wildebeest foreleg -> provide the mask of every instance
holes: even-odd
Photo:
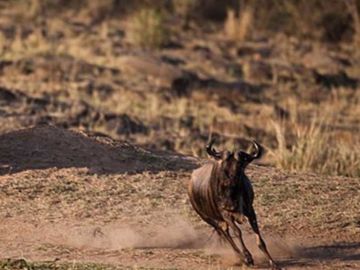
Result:
[[[246,259],[243,254],[238,247],[231,236],[229,230],[229,226],[227,222],[223,222],[225,223],[219,226],[218,227],[218,232],[221,237],[222,238],[228,241],[228,242],[232,247],[233,249],[240,257],[242,261],[246,261]]]
[[[237,236],[239,240],[241,249],[241,257],[244,258],[245,258],[245,263],[248,265],[254,265],[254,262],[251,254],[247,248],[246,247],[242,237],[242,233],[240,229],[235,223],[234,217],[233,217],[231,213],[227,213],[223,215],[223,216],[225,220],[229,225],[233,231]]]
[[[227,231],[225,232],[224,230],[224,235],[225,239],[229,242],[233,249],[238,255],[239,257],[240,255],[241,261],[245,261],[246,264],[247,262],[246,256],[245,258],[243,254],[240,250],[232,238],[229,232]]]
[[[249,212],[247,216],[248,216],[248,219],[251,226],[256,235],[257,239],[257,243],[260,250],[265,254],[268,259],[271,266],[273,270],[278,270],[280,269],[276,264],[272,258],[268,251],[265,243],[260,234],[259,228],[258,227],[256,215],[254,209],[251,207]]]

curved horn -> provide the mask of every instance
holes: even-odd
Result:
[[[251,162],[252,160],[261,158],[263,153],[263,147],[254,140],[253,139],[252,143],[255,149],[255,152],[253,154],[249,154],[241,150],[235,153],[234,158],[237,160],[241,159],[239,158],[240,154],[247,157],[247,159]]]
[[[215,158],[216,159],[221,159],[222,155],[222,153],[220,152],[218,152],[212,147],[215,141],[215,139],[212,139],[206,146],[206,150],[208,154],[209,155]]]
[[[254,140],[252,142],[255,149],[255,153],[252,155],[252,159],[258,159],[262,157],[263,151],[263,147]]]

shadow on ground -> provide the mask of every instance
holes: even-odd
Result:
[[[332,261],[340,263],[352,263],[350,262],[358,263],[360,260],[360,243],[355,242],[353,243],[338,243],[331,245],[323,245],[308,247],[302,247],[297,250],[296,258],[286,259],[281,262],[281,266],[285,267],[308,266],[312,266],[320,263],[324,263]]]
[[[73,167],[82,168],[88,168],[90,172],[99,173],[136,173],[144,171],[157,172],[167,170],[173,171],[180,170],[193,170],[196,166],[196,159],[187,157],[172,153],[159,152],[149,151],[124,142],[117,142],[107,137],[90,137],[85,134],[53,127],[51,126],[42,126],[8,133],[0,136],[0,175],[32,169],[61,168],[69,168]]]

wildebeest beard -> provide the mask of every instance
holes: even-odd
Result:
[[[242,193],[241,175],[235,171],[231,173],[227,170],[220,170],[220,177],[218,177],[219,181],[217,184],[217,197],[218,201],[217,203],[220,208],[232,212],[238,212],[243,213],[241,196],[238,195]]]

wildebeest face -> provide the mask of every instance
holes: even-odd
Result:
[[[244,170],[249,163],[253,160],[252,156],[242,151],[236,152],[237,153],[228,152],[226,151],[223,156],[221,162],[221,167],[226,176],[233,179],[240,175]]]
[[[241,151],[238,151],[234,156],[234,157],[237,162],[237,166],[241,168],[241,169],[245,169],[248,164],[252,161],[253,161],[254,158],[250,155],[245,152]]]
[[[263,148],[255,141],[253,141],[253,144],[255,151],[252,155],[240,150],[234,153],[233,152],[225,151],[219,152],[215,150],[212,146],[214,142],[212,139],[206,147],[207,153],[215,159],[220,161],[222,170],[224,174],[228,177],[233,178],[239,175],[247,166],[251,162],[255,159],[262,157]]]

